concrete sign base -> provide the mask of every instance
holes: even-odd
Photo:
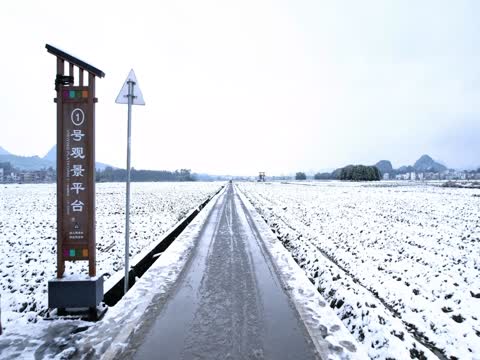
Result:
[[[97,308],[103,299],[104,291],[104,281],[103,276],[85,279],[71,278],[53,279],[48,282],[48,300],[50,309],[56,308],[58,316],[69,315],[73,315],[87,311],[93,316],[98,313]],[[94,318],[91,320],[98,320]]]

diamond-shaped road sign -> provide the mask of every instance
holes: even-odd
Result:
[[[128,104],[129,90],[129,82],[133,82],[133,98],[132,105],[145,105],[145,102],[133,69],[132,69],[129,74],[120,92],[115,101],[118,104]]]

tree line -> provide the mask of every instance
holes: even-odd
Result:
[[[195,181],[196,177],[192,174],[190,169],[182,169],[173,171],[159,170],[137,170],[132,167],[131,174],[131,181],[137,182],[174,181]],[[108,166],[103,170],[97,169],[96,172],[96,182],[122,182],[126,181],[127,175],[127,171],[124,169],[119,169]],[[4,176],[11,173],[17,173],[20,171],[9,162],[0,162],[0,168],[4,170]],[[55,170],[50,167],[49,171],[53,172],[53,176],[55,176]],[[26,171],[29,172],[36,172],[34,171]]]
[[[341,169],[339,179],[341,180],[364,181],[377,181],[381,180],[381,174],[376,166],[353,165],[349,165]]]
[[[381,180],[382,174],[376,166],[352,165],[348,165],[348,166],[338,169],[331,173],[317,173],[313,176],[315,180],[338,180],[361,181],[376,181]],[[308,178],[304,172],[297,172],[295,176],[295,180],[305,180]]]
[[[190,169],[184,169],[172,171],[160,170],[137,170],[133,168],[131,170],[131,181],[135,182],[168,181],[195,181],[195,178],[192,174]],[[127,175],[127,171],[124,169],[115,169],[112,167],[107,167],[103,170],[96,170],[96,182],[122,182],[126,181]]]

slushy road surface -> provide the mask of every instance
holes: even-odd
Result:
[[[283,289],[270,258],[266,252],[250,214],[241,201],[233,185],[229,184],[227,189],[214,206],[199,236],[193,253],[177,282],[174,289],[163,303],[155,305],[149,312],[149,320],[132,337],[122,357],[126,359],[210,359],[298,359],[305,360],[318,358],[313,344],[292,303]]]

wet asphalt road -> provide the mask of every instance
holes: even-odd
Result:
[[[196,248],[169,297],[148,312],[148,320],[134,335],[122,357],[126,359],[223,359],[299,359],[303,360],[317,359],[316,353],[303,324],[281,285],[270,259],[261,244],[258,233],[248,212],[244,207],[233,186],[229,185],[224,195],[220,197],[208,218],[197,241]]]

